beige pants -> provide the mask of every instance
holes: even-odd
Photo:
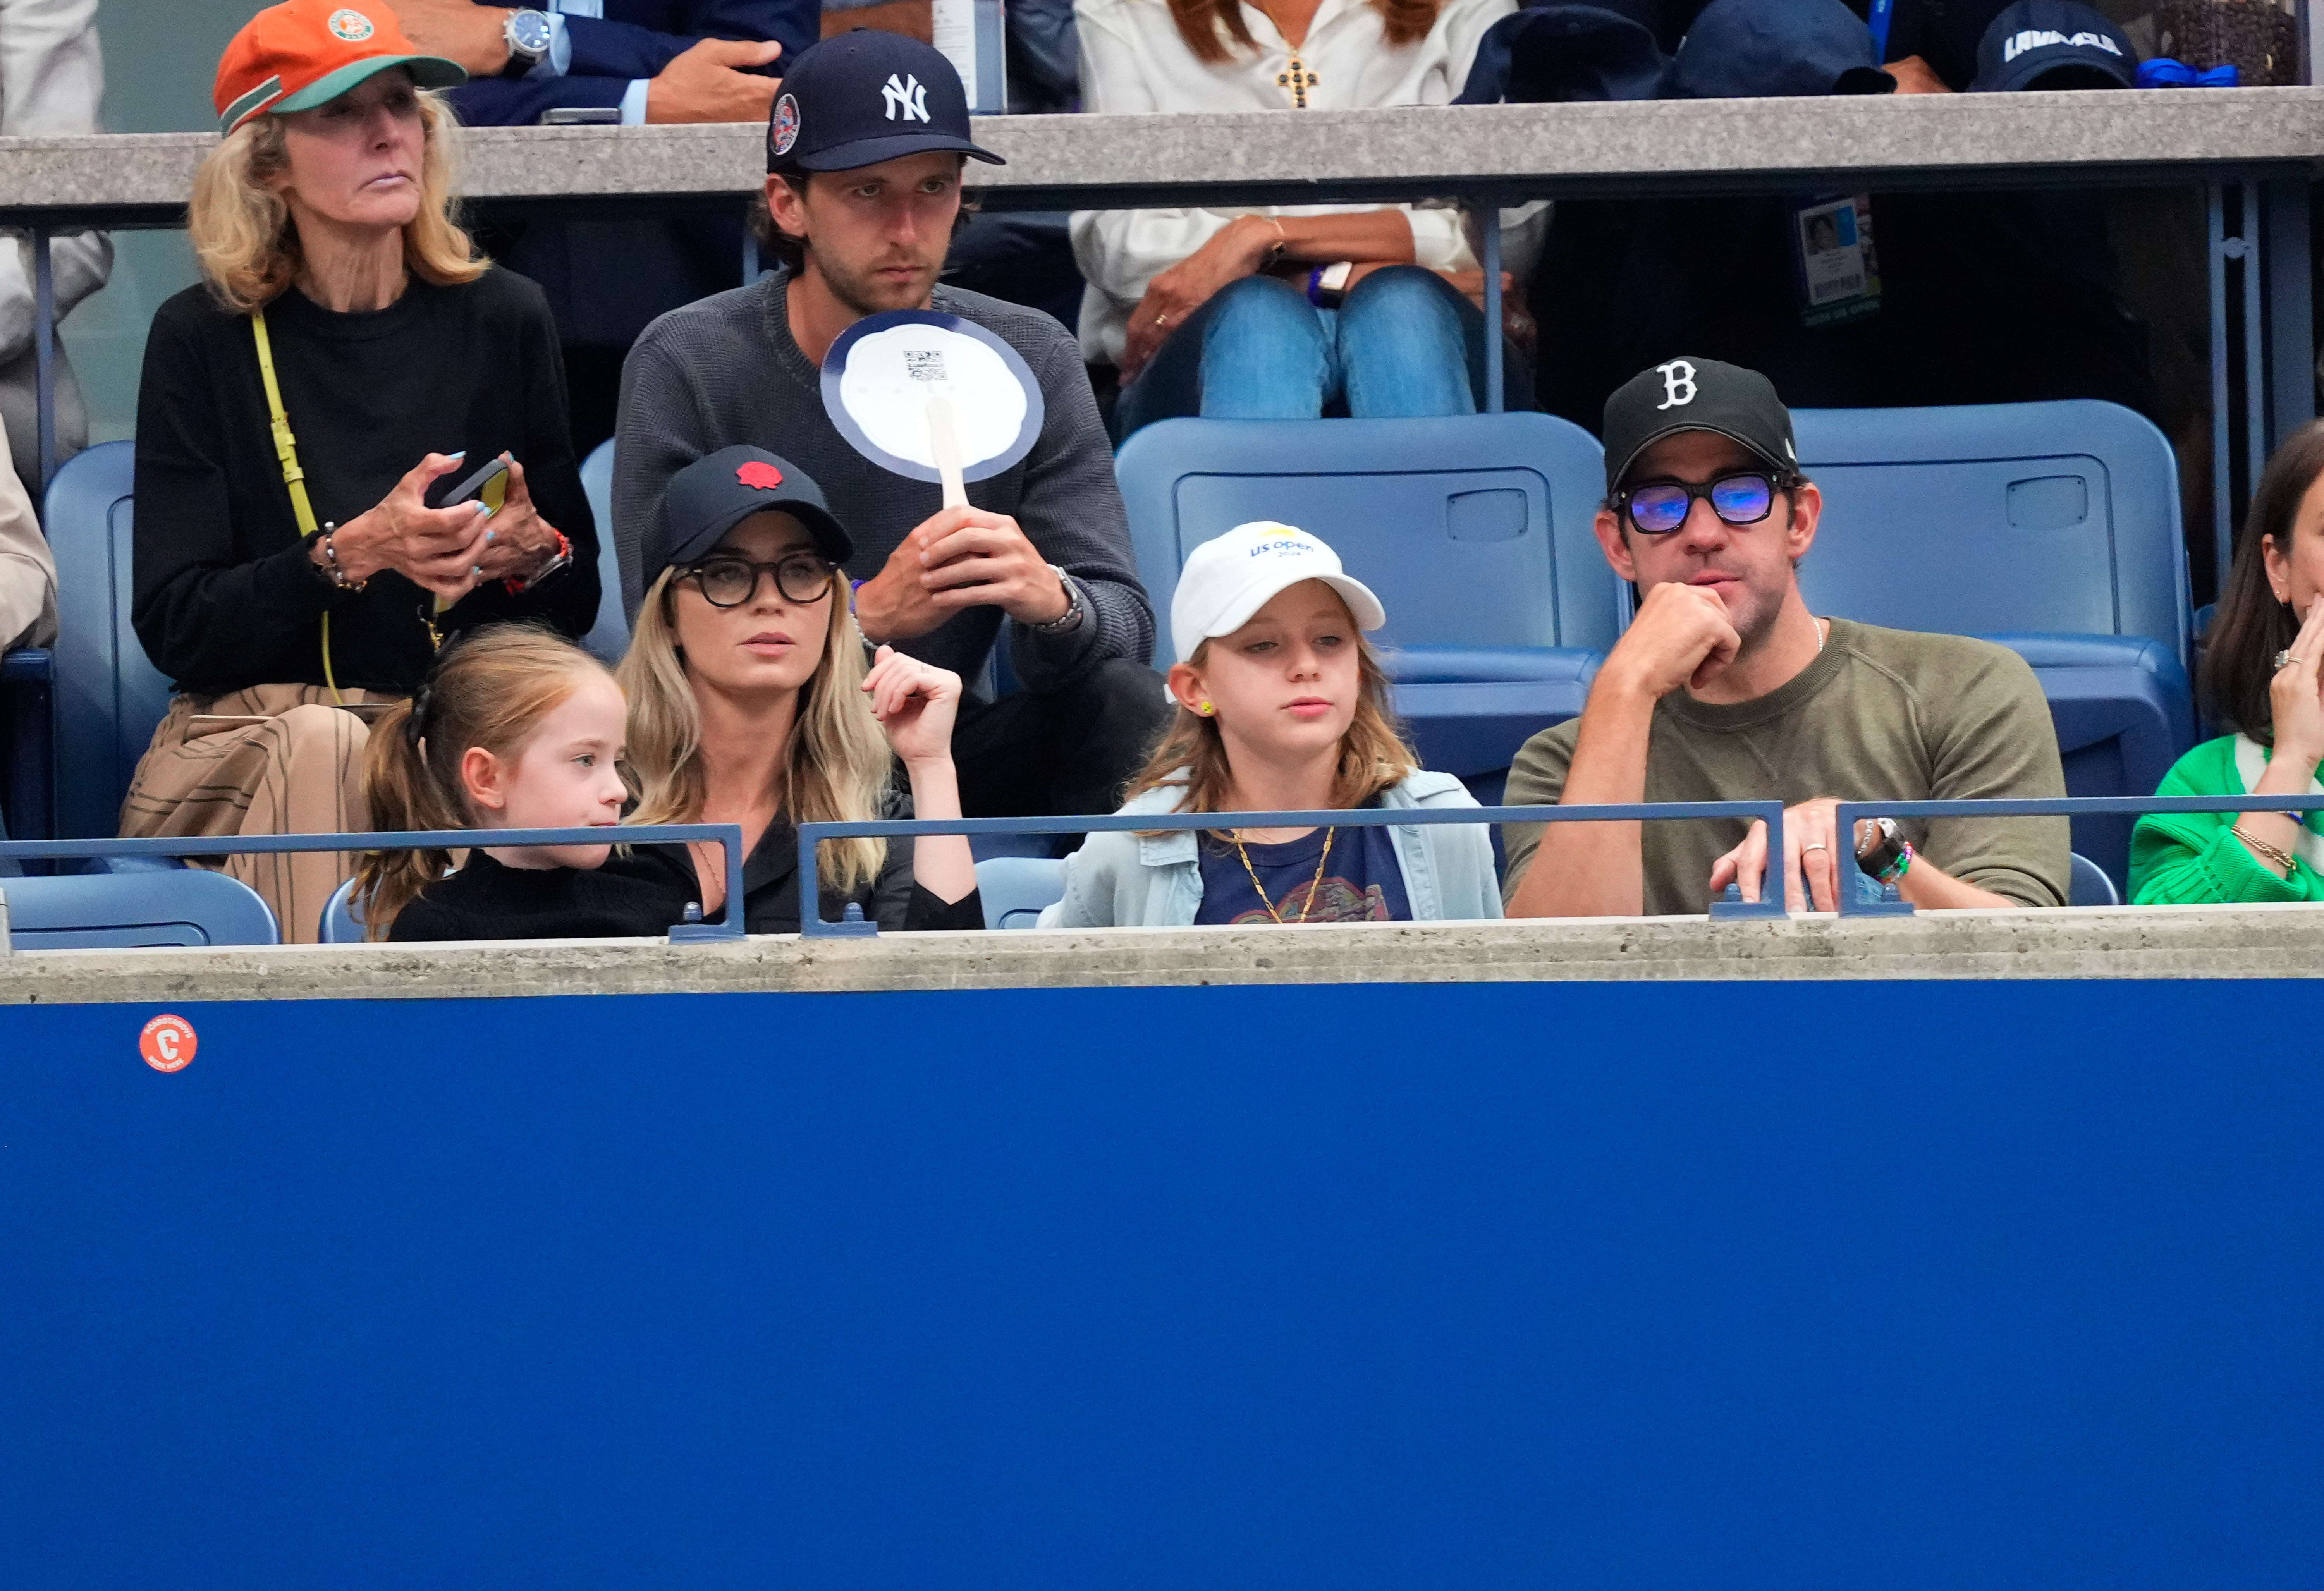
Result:
[[[123,837],[351,832],[372,828],[360,779],[369,713],[347,709],[389,704],[401,697],[343,689],[346,707],[332,706],[327,687],[300,685],[262,685],[213,699],[176,696],[137,768],[120,818]],[[352,873],[358,857],[349,852],[295,852],[229,857],[222,869],[252,887],[273,911],[284,943],[315,943],[327,898]]]

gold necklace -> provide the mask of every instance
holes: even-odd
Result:
[[[1249,857],[1240,835],[1238,832],[1232,837],[1237,850],[1258,897],[1276,925],[1284,925],[1284,920],[1274,904],[1268,899]],[[1334,827],[1329,828],[1317,869],[1305,901],[1296,922],[1303,924],[1306,921],[1315,901],[1336,831]]]

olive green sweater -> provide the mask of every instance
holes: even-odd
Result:
[[[2324,836],[2317,832],[2318,814],[2311,814],[2296,845],[2294,871],[2287,880],[2260,861],[2231,832],[2239,813],[2147,814],[2137,821],[2132,835],[2129,875],[2132,905],[2324,900]],[[2200,744],[2178,760],[2156,791],[2157,796],[2245,795],[2270,759],[2270,750],[2241,735],[2227,735]],[[2310,794],[2324,794],[2312,779]]]

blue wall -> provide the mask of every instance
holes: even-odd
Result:
[[[2324,1583],[2324,1074],[2298,1039],[2324,1011],[2319,985],[2021,983],[1384,987],[187,1006],[201,1051],[174,1076],[137,1058],[148,1006],[0,1010],[0,1530],[11,1586],[783,1586],[788,1587],[2288,1586]]]

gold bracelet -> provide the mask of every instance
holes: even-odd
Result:
[[[2294,869],[2295,859],[2291,852],[2244,831],[2239,822],[2231,825],[2231,833],[2264,860],[2282,869],[2284,875],[2288,879]]]
[[[1278,234],[1278,241],[1272,250],[1272,257],[1278,260],[1285,255],[1288,248],[1287,232],[1278,218],[1270,216],[1267,217],[1275,227]]]

